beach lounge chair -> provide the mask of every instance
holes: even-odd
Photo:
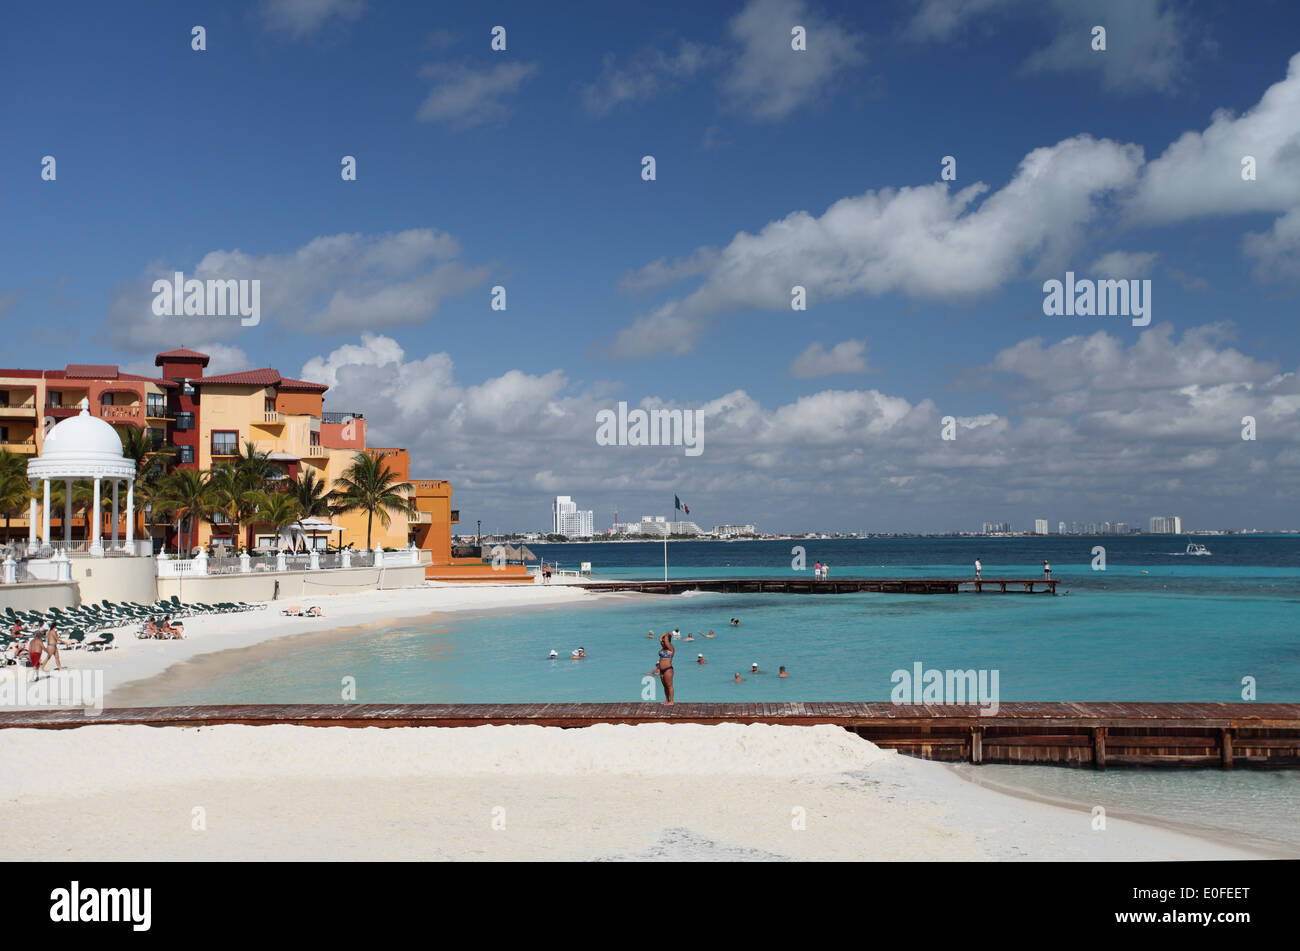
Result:
[[[95,640],[84,642],[84,646],[88,649],[101,651],[112,647],[115,636],[112,632],[102,632]]]

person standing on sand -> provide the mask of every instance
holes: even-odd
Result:
[[[672,644],[672,638],[671,633],[666,633],[660,636],[660,649],[658,653],[657,672],[660,678],[664,689],[666,705],[672,705],[674,701],[674,692],[673,681],[674,677],[673,660],[675,649]]]
[[[42,663],[42,669],[49,665],[51,658],[56,662],[58,670],[63,670],[60,655],[59,657],[58,646],[60,640],[56,624],[52,623],[48,627],[46,643],[47,647],[46,654]]]
[[[975,580],[981,580],[982,565],[980,558],[976,558],[974,566],[975,572]]]
[[[28,644],[28,650],[29,664],[35,671],[35,679],[39,680],[41,660],[45,649],[44,643],[39,636],[33,636]]]

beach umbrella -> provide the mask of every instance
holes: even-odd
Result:
[[[520,561],[534,561],[538,560],[536,555],[525,545],[518,549]]]

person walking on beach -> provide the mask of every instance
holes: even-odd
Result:
[[[42,658],[45,648],[44,644],[39,635],[32,637],[28,644],[28,652],[29,664],[35,671],[35,679],[39,681],[39,676]]]
[[[1051,581],[1051,568],[1050,563],[1044,559],[1043,566],[1045,580]]]
[[[42,669],[46,668],[52,658],[56,663],[59,671],[63,670],[61,659],[59,655],[58,646],[60,640],[56,624],[52,623],[49,626],[46,637],[46,653],[42,663]]]
[[[674,704],[673,671],[673,657],[676,650],[673,646],[671,633],[666,633],[660,636],[660,649],[658,653],[657,671],[663,685],[665,696],[665,704],[670,705]]]
[[[977,557],[974,564],[975,574],[975,580],[981,580],[982,565],[980,558]]]

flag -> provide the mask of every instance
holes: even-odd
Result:
[[[679,498],[680,497],[674,496],[675,502],[675,510],[680,510],[685,512],[685,514],[689,514],[689,507],[683,505]]]

